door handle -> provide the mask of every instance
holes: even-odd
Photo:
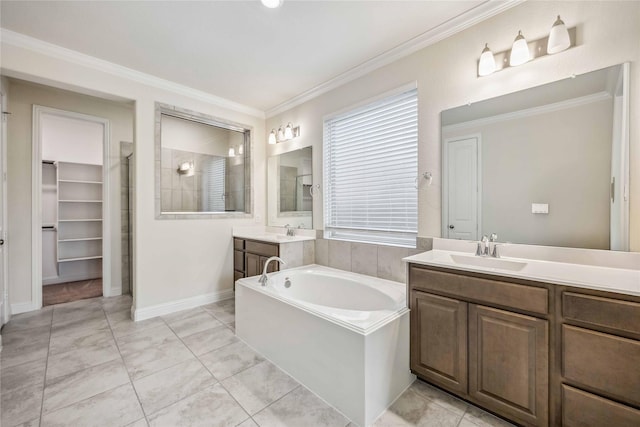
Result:
[[[456,227],[453,225],[449,225],[449,229],[453,229]]]
[[[0,239],[0,246],[4,245],[5,242],[4,239]]]

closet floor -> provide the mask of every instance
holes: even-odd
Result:
[[[102,278],[96,279],[63,283],[43,286],[43,306],[58,304],[102,296],[103,292],[102,286]]]

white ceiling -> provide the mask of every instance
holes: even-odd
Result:
[[[286,0],[280,9],[267,9],[257,1],[127,1],[123,2],[105,1],[2,1],[1,6],[1,27],[221,97],[264,111],[271,109],[376,57],[461,15],[472,15],[486,0],[460,1],[298,1]]]

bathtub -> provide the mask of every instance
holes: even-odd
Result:
[[[406,302],[406,288],[404,284],[315,265],[311,265],[269,274],[269,284],[265,287],[260,286],[257,276],[238,280],[236,284],[236,333],[238,337],[334,407],[359,426],[369,426],[415,379],[409,369],[409,313]]]

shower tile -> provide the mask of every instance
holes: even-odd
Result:
[[[315,241],[309,240],[311,241],[304,241],[303,244],[303,265],[315,264]]]
[[[377,277],[378,247],[377,245],[361,243],[351,243],[351,271],[357,273]]]
[[[335,240],[328,240],[328,266],[334,268],[347,271],[351,271],[351,242]]]
[[[303,246],[304,248],[303,242],[293,242],[289,243],[285,243],[280,245],[280,256],[286,263],[286,265],[280,267],[283,269],[287,269],[302,266],[303,264]]]

